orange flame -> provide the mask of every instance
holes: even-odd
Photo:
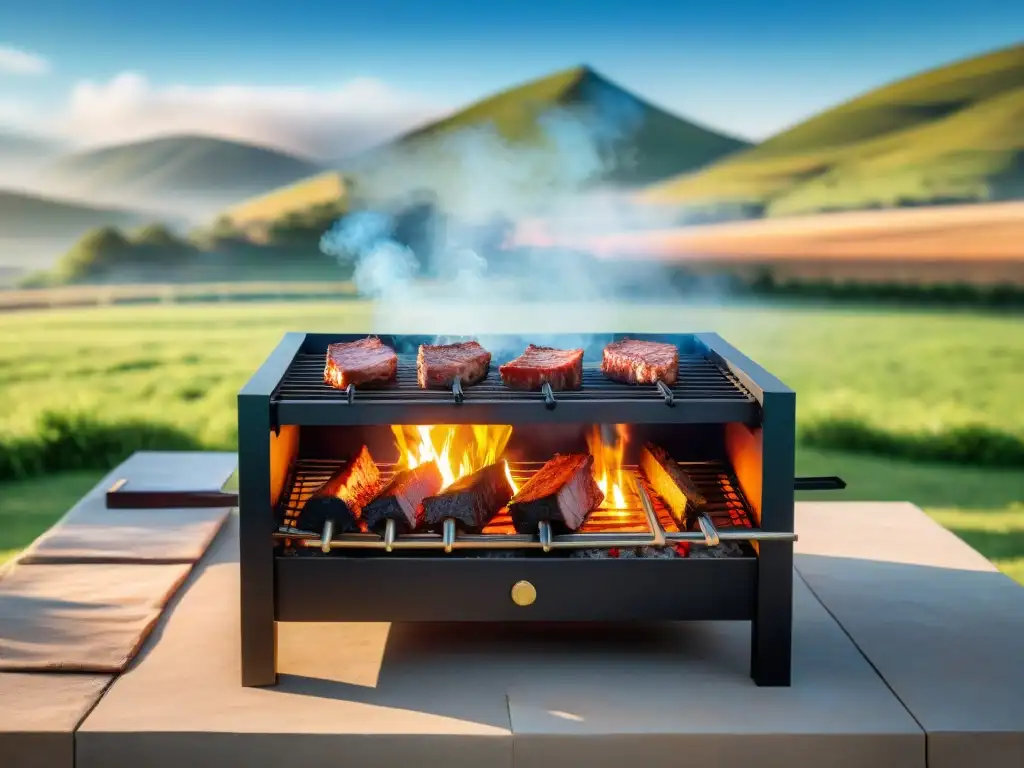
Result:
[[[504,450],[512,433],[512,426],[503,425],[392,425],[392,429],[399,452],[399,467],[411,469],[429,461],[435,461],[442,477],[442,489],[450,486],[457,480],[497,461]],[[506,462],[506,473],[511,481],[510,471]]]
[[[625,425],[614,425],[614,439],[607,442],[602,438],[600,426],[595,426],[587,436],[588,449],[594,457],[593,474],[597,484],[605,496],[604,508],[622,510],[628,509],[625,491],[625,480],[622,468],[624,452],[628,436],[628,431]]]

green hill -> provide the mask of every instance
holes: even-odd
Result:
[[[261,146],[203,136],[175,136],[119,145],[78,153],[62,158],[51,167],[45,177],[46,182],[58,184],[70,194],[98,196],[103,199],[122,200],[144,200],[150,206],[181,199],[206,206],[229,204],[299,180],[322,170],[313,161]]]
[[[551,187],[609,184],[620,186],[638,186],[704,166],[749,144],[681,119],[641,99],[586,67],[575,67],[495,94],[443,119],[420,128],[341,164],[342,170],[353,176],[355,195],[368,200],[389,199],[416,190],[431,190],[450,205],[486,201],[504,208],[508,201],[493,198],[523,192],[525,201]]]
[[[80,203],[53,199],[20,192],[0,191],[0,231],[4,238],[52,238],[77,237],[90,228],[102,226],[120,226],[136,224],[145,218],[142,214],[120,209],[89,206]]]
[[[741,205],[763,207],[766,215],[772,215],[961,201],[1001,200],[1024,197],[1024,45],[1018,45],[919,74],[868,93],[822,113],[779,134],[757,146],[723,160],[706,169],[654,185],[638,197],[642,202],[688,206]]]

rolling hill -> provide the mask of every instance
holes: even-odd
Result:
[[[822,113],[779,134],[757,146],[731,156],[703,170],[654,185],[638,196],[640,202],[694,207],[743,205],[762,208],[766,216],[938,203],[1024,198],[1024,44],[924,72],[878,89]]]
[[[69,194],[112,203],[133,202],[178,213],[208,214],[224,206],[302,179],[323,170],[315,162],[274,149],[205,136],[175,136],[107,147],[66,156],[50,167],[44,177],[44,184],[59,186]]]
[[[339,202],[345,198],[347,189],[344,177],[337,171],[328,171],[318,175],[245,201],[223,211],[221,215],[227,217],[235,225],[243,228],[249,225],[271,221],[293,213],[301,212],[318,205]]]
[[[653,181],[698,168],[749,145],[744,142],[681,119],[641,99],[586,66],[565,70],[492,95],[440,120],[418,128],[382,146],[334,164],[354,181],[354,194],[367,201],[390,200],[427,189],[436,194],[449,209],[476,206],[505,211],[540,198],[546,191],[589,185],[642,186]],[[289,197],[304,194],[301,183],[291,187]],[[308,183],[319,186],[323,180],[313,179]]]

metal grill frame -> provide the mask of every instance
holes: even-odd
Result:
[[[583,393],[556,393],[554,409],[540,396],[467,390],[461,404],[445,392],[393,397],[367,391],[352,397],[294,397],[283,384],[302,354],[325,354],[328,343],[361,339],[360,335],[288,333],[238,395],[242,685],[261,686],[276,684],[276,621],[557,621],[750,620],[751,624],[751,675],[757,685],[789,686],[791,663],[793,541],[761,540],[756,557],[659,559],[499,558],[407,557],[398,552],[378,557],[282,557],[273,540],[278,518],[273,507],[269,434],[284,425],[321,426],[461,423],[531,423],[724,424],[737,421],[760,429],[761,465],[760,531],[793,534],[794,521],[795,392],[714,333],[662,335],[617,333],[595,334],[584,361],[592,366],[606,342],[626,337],[676,343],[684,360],[698,355],[717,367],[741,396],[688,397],[686,377],[674,390],[670,406],[655,388],[584,388]],[[526,578],[537,588],[538,600],[527,608],[514,605],[507,595],[512,584]],[[404,357],[436,336],[381,336]]]

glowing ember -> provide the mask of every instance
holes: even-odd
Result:
[[[507,444],[512,432],[512,427],[504,425],[403,425],[391,427],[399,451],[401,467],[411,469],[429,461],[436,461],[443,480],[442,488],[448,487],[457,480],[497,461]],[[511,482],[510,472],[506,463],[506,471]]]
[[[628,435],[625,425],[608,426],[604,428],[610,432],[608,440],[603,439],[600,426],[595,426],[587,438],[588,447],[594,458],[593,474],[598,486],[604,494],[606,500],[604,505],[606,509],[624,510],[628,509],[625,493],[625,479],[622,469],[623,455]]]

